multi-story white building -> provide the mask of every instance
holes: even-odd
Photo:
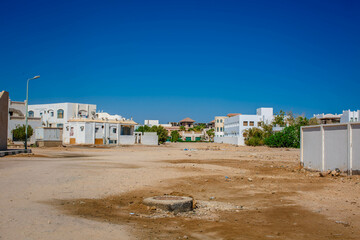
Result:
[[[355,111],[345,110],[344,109],[342,116],[341,114],[340,123],[356,122],[359,122],[360,120],[360,110]]]
[[[243,134],[244,130],[255,127],[260,127],[262,122],[266,124],[270,124],[274,118],[273,112],[273,108],[259,108],[256,115],[237,115],[224,119],[224,137],[215,137],[214,141],[220,143],[226,143],[240,145],[245,145]]]
[[[29,117],[41,118],[42,122],[42,126],[49,127],[56,127],[63,128],[64,124],[68,122],[69,119],[76,118],[96,118],[96,105],[90,104],[68,103],[55,103],[53,104],[49,104],[29,105],[28,108],[29,113]]]

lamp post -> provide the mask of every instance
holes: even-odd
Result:
[[[27,145],[28,131],[28,93],[29,81],[35,79],[40,78],[40,76],[38,75],[31,78],[27,79],[27,83],[26,98],[26,115],[25,119],[26,123],[25,134],[25,149],[27,149]]]

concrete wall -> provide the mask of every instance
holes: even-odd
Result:
[[[353,173],[360,173],[360,123],[349,123],[347,124],[337,124],[303,127],[301,129],[301,162],[305,168],[322,171],[331,170],[337,168],[344,172]]]
[[[241,142],[241,138],[237,137],[214,137],[214,142],[217,143],[223,143],[237,145],[241,145],[240,142]]]
[[[144,132],[144,135],[141,136],[141,143],[144,145],[158,145],[158,136],[156,132]]]
[[[8,119],[9,111],[8,107],[9,101],[9,93],[5,91],[1,91],[3,92],[0,92],[0,150],[6,150],[7,148],[7,139],[8,123]]]
[[[62,130],[59,128],[46,128],[42,127],[40,128],[36,128],[35,131],[35,137],[38,142],[38,140],[47,141],[62,141]]]
[[[351,156],[351,162],[350,160],[351,168],[352,169],[354,170],[352,171],[356,171],[360,170],[360,129],[360,124],[353,124],[351,133],[352,133],[352,147],[350,152]],[[357,174],[360,174],[360,172],[357,172]],[[356,146],[358,147],[355,147]]]
[[[119,140],[119,144],[124,145],[130,145],[135,144],[135,136],[133,135],[120,135]]]

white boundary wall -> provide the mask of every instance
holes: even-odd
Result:
[[[215,135],[214,140],[214,142],[217,143],[223,143],[237,145],[244,145],[243,140],[243,139],[244,138],[235,136],[229,137],[216,137]]]
[[[337,168],[344,172],[351,174],[360,174],[360,123],[349,123],[345,124],[335,124],[301,127],[301,164],[306,168],[321,171],[333,170]]]

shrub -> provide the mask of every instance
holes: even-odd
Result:
[[[179,140],[180,136],[179,132],[175,130],[176,131],[172,131],[171,134],[171,142],[177,142]]]
[[[140,126],[137,130],[136,128],[136,132],[156,132],[158,136],[158,141],[160,144],[165,143],[168,137],[168,132],[164,127],[160,126],[152,126],[150,129],[150,127],[146,125],[144,126]]]
[[[300,146],[300,126],[298,125],[296,126],[292,126],[286,127],[280,132],[278,132],[270,136],[264,140],[265,145],[269,146],[270,147],[282,147],[299,148]]]
[[[243,135],[245,139],[245,144],[251,146],[258,146],[263,145],[263,140],[265,132],[262,129],[254,127],[255,128],[250,128],[243,131]]]
[[[249,139],[245,141],[245,144],[249,146],[259,146],[264,145],[264,142],[262,138],[258,137],[253,137],[249,138]]]
[[[26,134],[25,133],[26,126],[24,125],[18,125],[16,128],[11,131],[13,135],[14,140],[16,139],[18,141],[23,141],[25,145]],[[32,135],[33,135],[33,129],[29,124],[27,130],[28,133],[27,136],[29,140]]]

